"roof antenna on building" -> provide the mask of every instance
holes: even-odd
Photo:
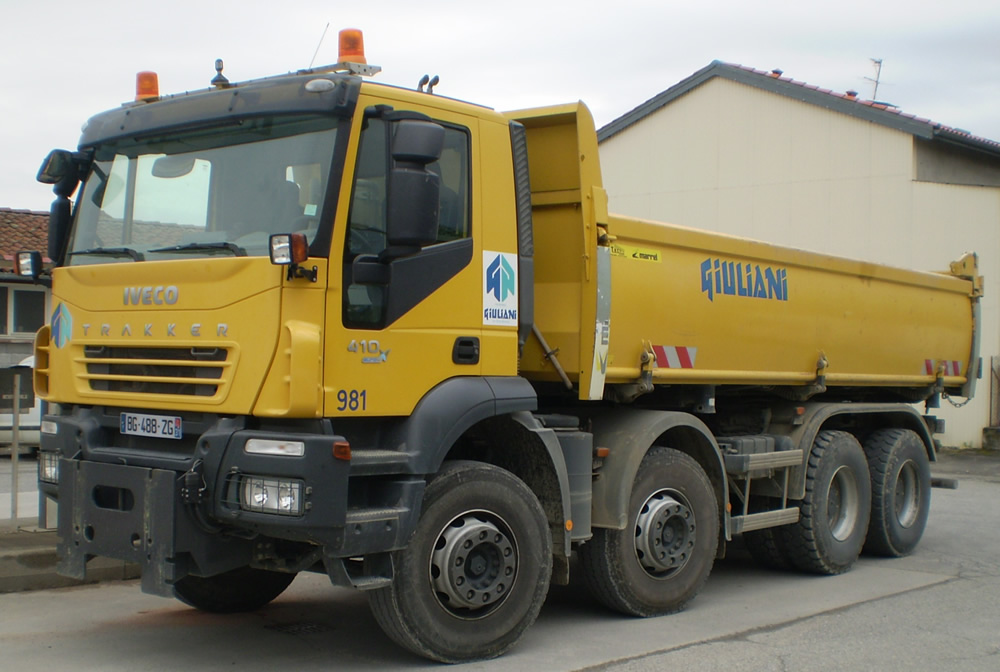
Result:
[[[874,83],[874,88],[872,96],[872,101],[878,101],[878,96],[877,94],[880,81],[880,75],[883,62],[883,59],[869,58],[875,69],[875,78],[865,77],[865,79]]]

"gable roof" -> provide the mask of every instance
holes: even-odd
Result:
[[[624,130],[714,77],[720,77],[885,126],[908,133],[922,139],[940,141],[985,153],[1000,159],[1000,142],[972,135],[968,132],[905,113],[896,107],[875,101],[863,101],[855,95],[841,94],[786,77],[778,70],[767,72],[740,65],[728,64],[717,60],[599,129],[597,141],[602,142]]]
[[[42,252],[44,257],[47,249],[48,223],[49,213],[5,208],[0,208],[0,258],[4,261],[12,261],[15,254],[20,251],[27,251],[36,250]]]

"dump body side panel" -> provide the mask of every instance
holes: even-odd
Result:
[[[930,386],[940,374],[949,388],[965,383],[971,358],[973,324],[972,283],[949,275],[908,271],[797,250],[670,225],[613,217],[609,231],[617,238],[612,245],[612,310],[608,383],[632,381],[640,376],[640,356],[644,350],[653,350],[653,383],[790,385],[811,383],[823,374],[826,386]]]

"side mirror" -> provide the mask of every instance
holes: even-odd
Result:
[[[422,167],[440,159],[444,140],[444,129],[439,125],[430,121],[410,120],[403,120],[396,123],[395,131],[392,142],[392,156],[395,161],[401,163],[414,164]]]
[[[50,211],[48,239],[48,257],[58,264],[61,260],[69,234],[72,216],[72,205],[69,199],[79,183],[79,166],[73,153],[67,150],[51,150],[42,164],[36,177],[39,182],[52,185],[57,198],[52,204]]]
[[[59,195],[51,204],[48,229],[48,246],[47,253],[49,258],[56,264],[60,263],[68,240],[72,219],[72,204],[68,197]]]
[[[77,168],[73,158],[72,152],[65,150],[52,150],[43,162],[36,177],[37,181],[46,184],[56,184],[69,177],[77,179]]]
[[[392,156],[395,164],[389,174],[386,235],[388,247],[383,257],[397,257],[415,253],[421,247],[434,242],[437,238],[440,190],[440,177],[426,167],[440,158],[444,140],[444,128],[432,122],[413,120],[398,121],[392,143]]]

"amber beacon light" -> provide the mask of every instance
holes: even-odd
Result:
[[[137,72],[136,81],[136,90],[135,101],[142,101],[153,100],[159,98],[158,85],[158,77],[156,72],[148,71]]]
[[[339,61],[343,63],[352,63],[367,64],[364,51],[363,33],[360,29],[349,28],[339,31]]]

